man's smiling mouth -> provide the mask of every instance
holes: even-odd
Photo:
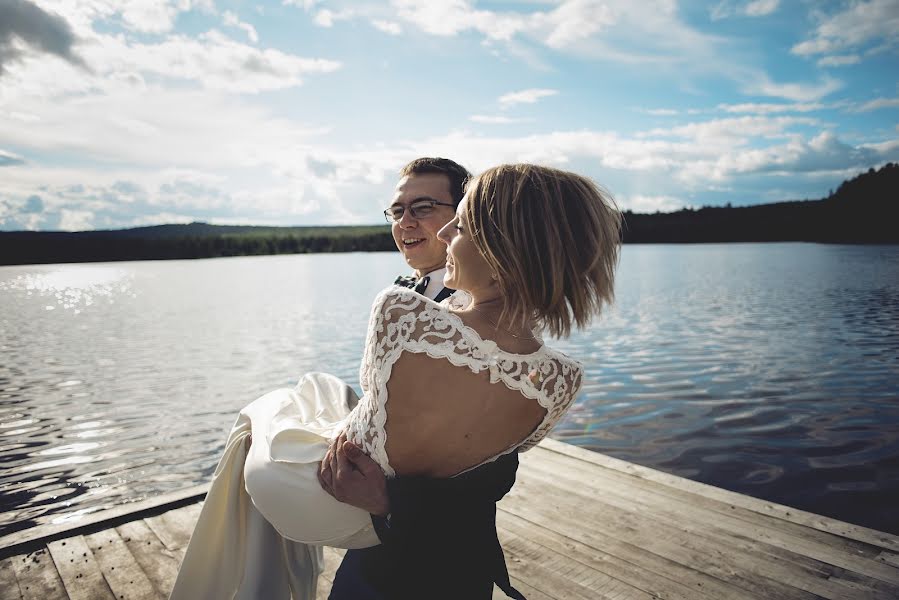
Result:
[[[401,241],[403,241],[404,246],[412,246],[424,241],[424,238],[405,238]]]

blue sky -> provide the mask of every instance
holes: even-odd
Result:
[[[0,229],[83,230],[195,221],[278,225],[379,223],[402,164],[421,155],[448,156],[477,172],[498,163],[526,161],[553,165],[587,174],[612,192],[622,208],[645,212],[730,203],[740,205],[824,196],[846,178],[899,157],[899,0],[817,1],[535,0],[521,2],[449,0],[239,2],[207,0],[0,0]]]

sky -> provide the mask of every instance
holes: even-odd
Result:
[[[198,221],[219,224],[301,225],[381,223],[402,165],[418,156],[446,156],[477,172],[504,162],[536,162],[585,174],[610,191],[622,209],[646,212],[824,197],[844,179],[899,158],[899,0],[664,0],[390,1],[288,0],[267,2],[204,0],[0,0],[0,230],[91,230]]]

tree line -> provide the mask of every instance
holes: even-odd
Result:
[[[889,163],[877,170],[872,169],[843,183],[825,199],[794,201],[738,207],[705,207],[698,209],[684,209],[668,213],[640,214],[624,211],[624,243],[680,243],[797,241],[835,243],[899,243],[899,164]]]
[[[899,164],[889,163],[877,171],[873,169],[843,183],[826,198],[738,207],[707,207],[663,213],[644,214],[624,211],[623,243],[684,243],[796,241],[835,243],[899,243]],[[366,252],[395,250],[389,226],[279,227],[238,226],[219,226],[202,223],[166,225],[119,230],[75,232],[0,232],[0,265],[45,263],[206,258],[233,256],[336,252]]]

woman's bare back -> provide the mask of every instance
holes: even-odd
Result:
[[[499,382],[491,384],[489,371],[474,373],[467,367],[455,366],[444,360],[431,358],[425,354],[404,353],[394,365],[388,385],[389,400],[387,406],[387,451],[390,463],[398,475],[424,475],[436,477],[449,477],[476,466],[504,452],[527,438],[543,420],[546,410],[533,400]]]

